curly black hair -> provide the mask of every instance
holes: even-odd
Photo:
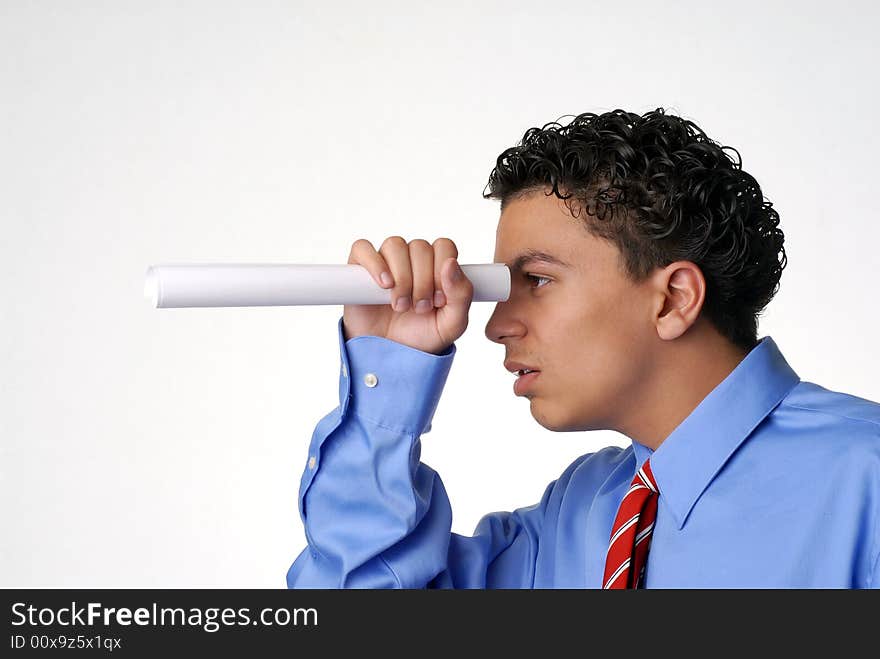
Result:
[[[592,234],[612,242],[622,254],[626,274],[635,282],[643,281],[654,269],[679,260],[691,261],[700,268],[708,285],[702,311],[719,332],[735,345],[750,351],[757,343],[757,317],[778,291],[781,274],[787,262],[783,233],[778,227],[779,217],[754,178],[743,170],[738,150],[717,144],[692,122],[670,114],[660,107],[641,116],[618,109],[601,114],[582,113],[565,126],[555,122],[528,129],[519,144],[500,153],[482,197],[501,200],[501,212],[510,201],[541,189],[564,200],[574,219],[585,209],[584,227]],[[736,162],[725,152],[726,148],[736,153]]]

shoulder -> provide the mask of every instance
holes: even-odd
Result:
[[[827,429],[833,427],[845,428],[847,432],[868,438],[880,438],[880,403],[845,393],[830,390],[811,382],[800,382],[777,408],[777,412],[799,417],[806,429]]]
[[[768,444],[794,449],[788,455],[818,460],[830,474],[834,467],[850,466],[857,472],[880,474],[880,403],[849,394],[829,390],[811,382],[800,382],[770,415],[764,428],[768,433],[760,433],[764,439],[776,438]]]

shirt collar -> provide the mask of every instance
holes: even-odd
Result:
[[[660,494],[681,529],[696,502],[726,461],[760,423],[801,380],[784,358],[773,339],[769,336],[762,339],[724,380],[713,389],[664,441],[655,451],[632,439],[637,468],[649,457]]]

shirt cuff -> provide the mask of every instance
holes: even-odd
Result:
[[[386,428],[418,436],[428,432],[457,350],[454,343],[439,355],[425,352],[382,337],[364,335],[345,341],[341,316],[337,325],[342,365],[339,388],[341,412],[352,411],[359,417]]]

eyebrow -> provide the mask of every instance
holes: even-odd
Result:
[[[541,262],[565,268],[571,268],[570,264],[551,254],[537,249],[529,249],[520,253],[512,262],[510,267],[512,271],[519,272],[523,270],[526,264],[534,262]]]

